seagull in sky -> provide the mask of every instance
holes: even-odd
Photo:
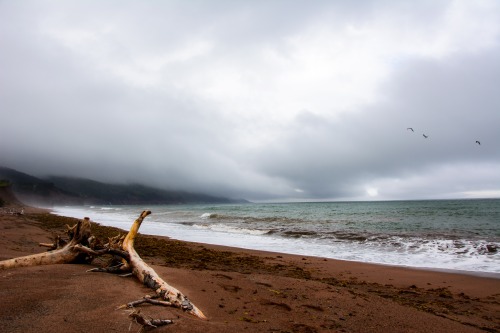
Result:
[[[427,139],[429,137],[427,135],[423,134],[423,137]]]
[[[409,127],[411,128],[407,128],[407,130],[412,130],[410,131],[414,132],[413,128]]]
[[[476,144],[481,145],[480,141],[476,140],[475,143],[478,143]]]

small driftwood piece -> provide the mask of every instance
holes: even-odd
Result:
[[[174,324],[172,320],[157,319],[149,319],[145,318],[141,313],[140,315],[140,311],[135,311],[131,313],[130,312],[129,317],[130,317],[144,328],[146,327],[153,328],[157,328],[158,326],[162,326],[170,324]]]
[[[138,305],[145,303],[147,303],[155,305],[168,306],[172,306],[172,303],[170,302],[158,300],[150,296],[147,295],[141,299],[119,306],[117,309],[132,308],[133,308]]]

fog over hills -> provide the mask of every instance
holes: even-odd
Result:
[[[12,184],[12,188],[17,197],[25,203],[45,206],[62,205],[104,204],[117,205],[146,204],[178,204],[201,203],[224,203],[242,202],[246,200],[236,200],[199,193],[160,189],[138,184],[108,184],[88,179],[68,177],[52,176],[43,178],[39,178],[10,168],[0,167],[0,179],[8,181]]]

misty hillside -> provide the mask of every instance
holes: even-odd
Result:
[[[42,179],[8,168],[0,167],[0,180],[8,180],[12,185],[12,189],[19,199],[27,204],[50,205],[72,205],[95,204],[129,205],[134,204],[177,204],[200,203],[229,203],[237,201],[226,198],[211,196],[205,194],[163,190],[136,184],[119,185],[103,183],[87,179],[54,176]]]
[[[56,187],[53,183],[18,171],[10,168],[0,167],[0,180],[4,180],[9,182],[14,193],[19,200],[27,204],[49,206],[60,204],[83,204],[78,194],[68,192]]]
[[[65,177],[51,177],[47,179],[59,188],[72,193],[76,193],[85,200],[97,200],[102,204],[140,204],[144,203],[155,204],[172,204],[195,203],[230,203],[234,201],[229,199],[196,193],[191,193],[180,191],[169,191],[145,186],[138,184],[130,184],[124,185],[108,184],[86,179],[71,178]]]

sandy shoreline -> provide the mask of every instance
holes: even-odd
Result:
[[[157,332],[421,332],[494,332],[500,330],[500,280],[496,277],[360,263],[183,242],[162,237],[142,236],[136,248],[146,262],[150,263],[165,280],[186,294],[208,317],[209,321],[201,321],[178,310],[145,305],[141,307],[141,312],[154,318],[174,319],[174,325],[158,328]],[[127,310],[116,310],[117,306],[142,297],[151,292],[134,279],[125,279],[109,274],[93,274],[84,272],[90,267],[81,265],[52,265],[0,271],[0,327],[7,332],[73,331],[78,332],[128,331],[130,324]],[[43,213],[39,215],[29,211],[23,216],[0,215],[0,260],[44,251],[36,244],[50,241],[55,233],[60,233],[62,223],[73,220]],[[139,328],[135,323],[130,330],[136,332]],[[99,229],[115,231],[111,228],[100,227]]]

